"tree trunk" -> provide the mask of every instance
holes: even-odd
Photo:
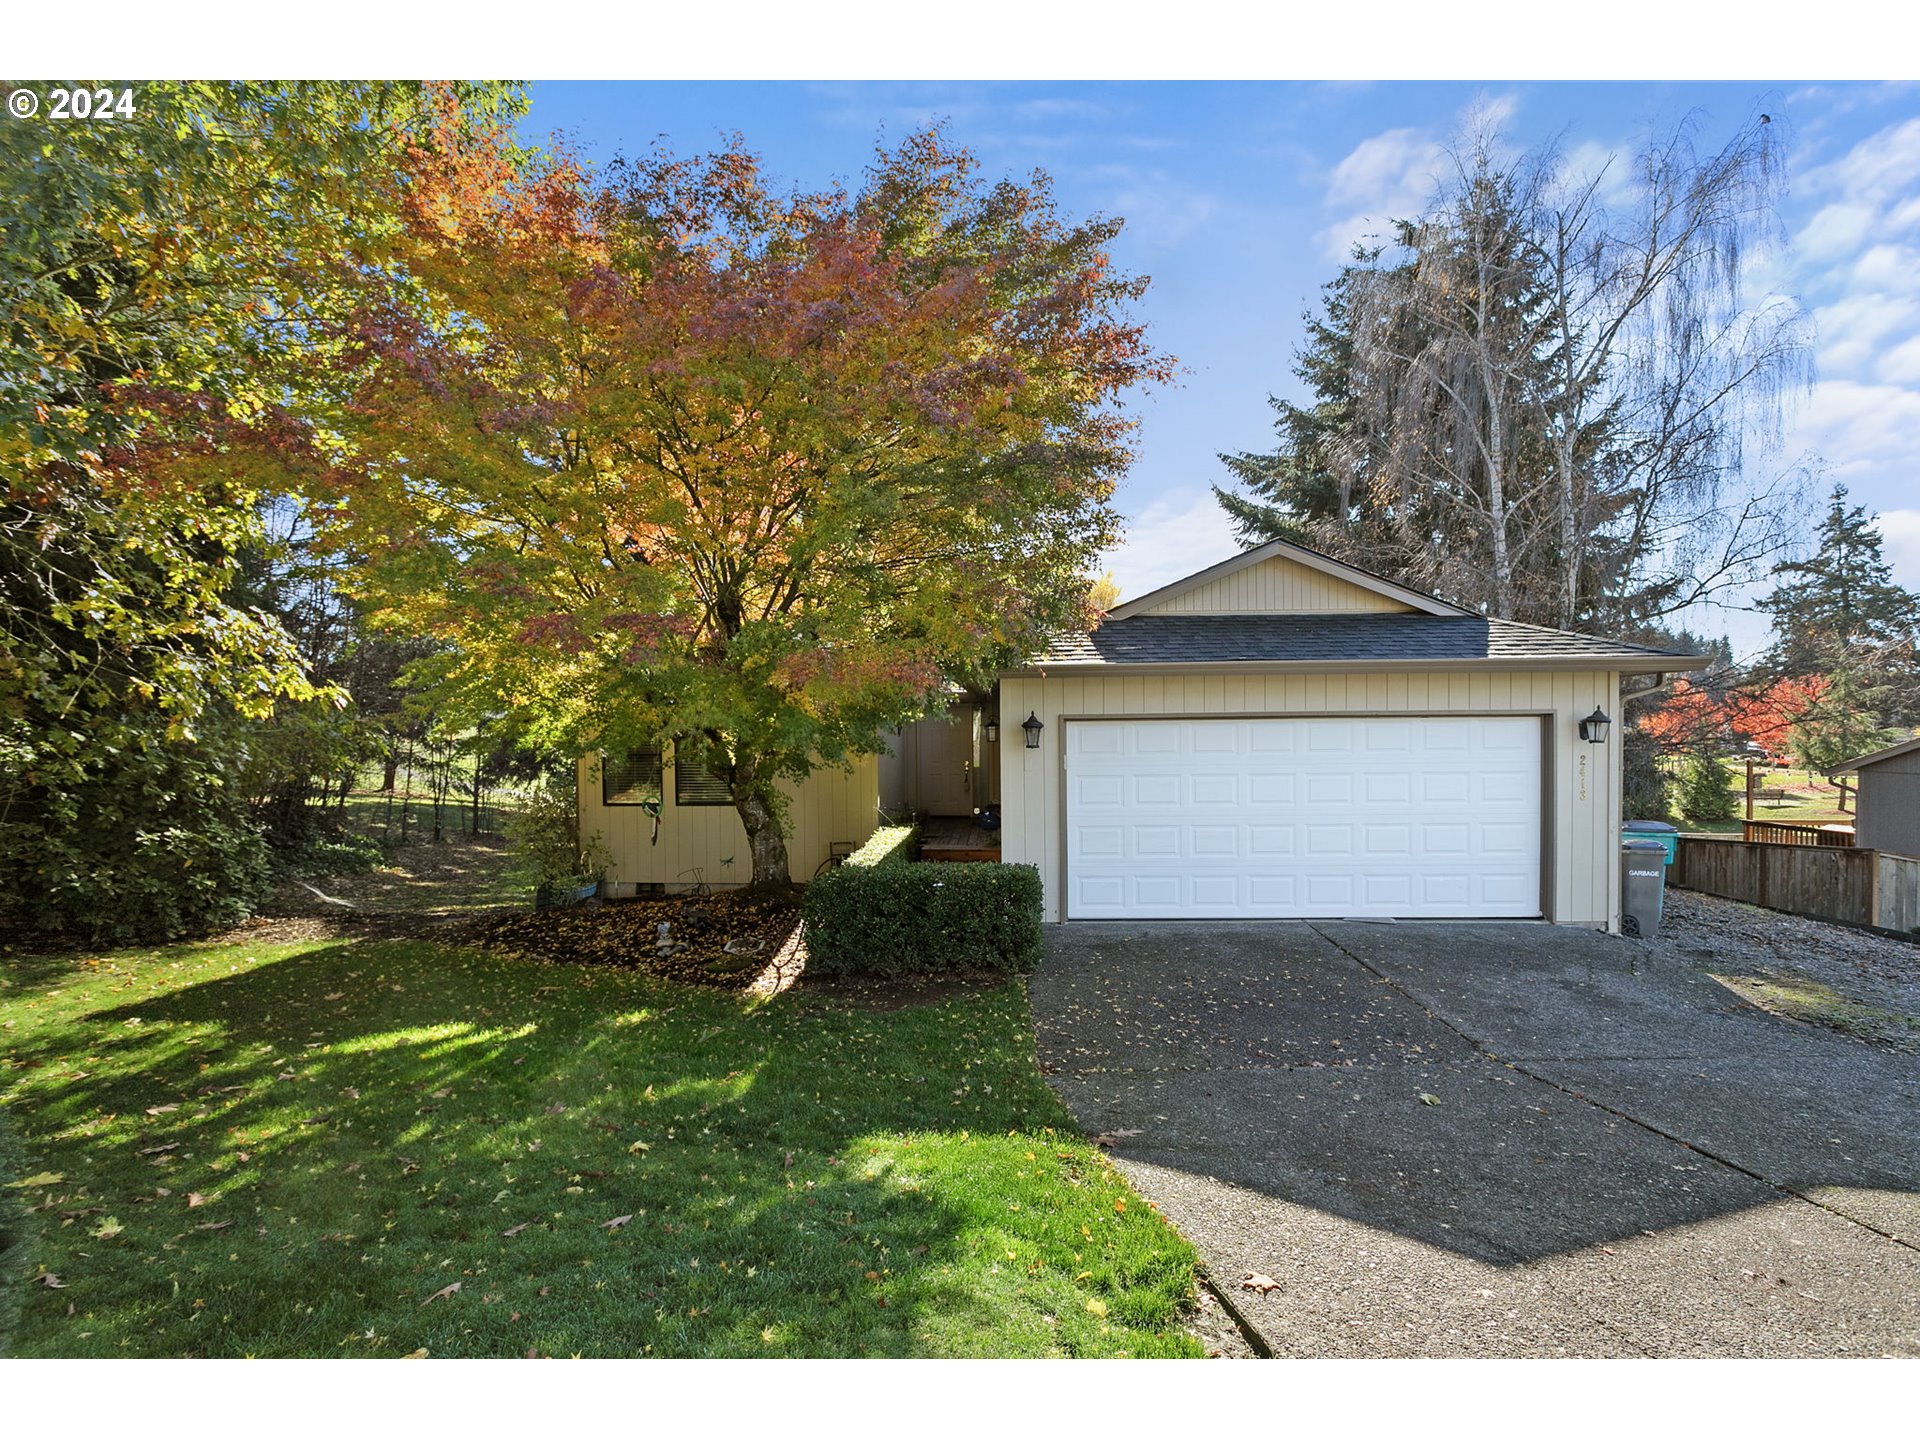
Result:
[[[382,792],[390,794],[394,792],[397,784],[400,759],[398,749],[390,750],[385,757],[383,782],[380,788]]]
[[[787,847],[778,812],[772,798],[770,782],[759,773],[759,767],[749,762],[735,764],[732,785],[736,808],[747,834],[752,858],[751,888],[777,888],[791,885],[791,879]]]

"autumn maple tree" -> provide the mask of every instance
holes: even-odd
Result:
[[[353,563],[360,595],[388,621],[444,643],[435,680],[443,704],[576,754],[664,742],[725,779],[750,842],[756,885],[788,880],[781,784],[879,747],[881,731],[925,712],[944,679],[1020,655],[1050,628],[1086,618],[1093,559],[1115,536],[1110,489],[1129,457],[1122,393],[1168,370],[1128,311],[1145,282],[1116,273],[1106,252],[1120,222],[1063,218],[1043,177],[986,184],[969,156],[932,131],[879,150],[856,188],[780,190],[739,145],[693,159],[654,154],[592,176],[560,154],[526,159],[502,141],[451,123],[415,150],[400,200],[406,220],[398,240],[353,262],[367,293],[354,325],[316,341],[315,355],[338,373],[336,412],[314,431],[331,536]]]

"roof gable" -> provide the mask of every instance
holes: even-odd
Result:
[[[1911,754],[1920,750],[1920,735],[1850,761],[1833,773],[1848,773]]]
[[[1258,615],[1369,613],[1420,613],[1459,617],[1469,612],[1293,543],[1276,539],[1115,607],[1108,619],[1116,620],[1143,615]]]

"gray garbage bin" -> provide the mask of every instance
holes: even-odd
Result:
[[[1657,839],[1626,839],[1621,846],[1622,908],[1621,929],[1625,936],[1652,940],[1658,935],[1663,912],[1665,865],[1665,846]]]

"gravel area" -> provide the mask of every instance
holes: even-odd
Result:
[[[1920,1054],[1920,942],[1765,909],[1686,890],[1669,889],[1661,935],[1652,948],[1707,971],[1748,1000],[1776,1014],[1839,1030],[1861,1040]]]

